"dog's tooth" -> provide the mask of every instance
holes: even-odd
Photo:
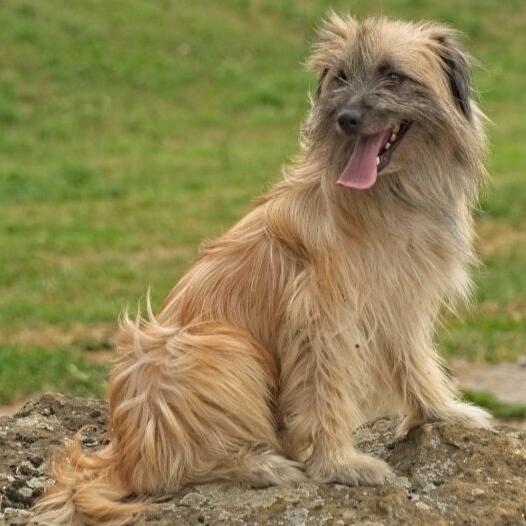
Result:
[[[397,137],[397,133],[393,132],[390,137],[390,139],[389,139],[391,143],[395,141]]]
[[[384,149],[387,150],[391,147],[391,143],[389,141],[385,144]]]
[[[380,163],[380,159],[377,155],[376,162],[376,164],[379,165]]]
[[[396,124],[393,128],[393,133],[396,134],[397,134],[400,128],[400,124]]]

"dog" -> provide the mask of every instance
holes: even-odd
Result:
[[[116,359],[109,382],[110,443],[97,454],[85,455],[75,443],[52,466],[55,482],[37,506],[39,524],[65,525],[127,524],[143,510],[143,502],[124,499],[132,495],[143,498],[175,492],[185,484],[224,480],[242,481],[257,487],[309,480],[347,484],[382,484],[393,473],[385,461],[359,452],[353,443],[353,430],[371,418],[393,412],[405,415],[395,434],[398,439],[425,422],[440,420],[481,427],[492,425],[488,412],[460,401],[433,344],[434,329],[442,305],[453,307],[470,293],[469,269],[474,262],[472,210],[486,175],[483,162],[486,145],[482,114],[474,100],[469,58],[460,46],[457,32],[437,23],[410,23],[379,18],[360,21],[331,14],[320,33],[307,67],[317,72],[317,85],[301,135],[301,151],[280,182],[255,203],[254,208],[227,233],[203,247],[202,254],[168,296],[157,314],[133,320],[124,315],[116,344]]]

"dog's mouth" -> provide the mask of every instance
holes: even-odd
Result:
[[[372,187],[376,182],[379,172],[387,166],[390,162],[394,151],[398,146],[407,132],[411,124],[411,121],[403,121],[391,129],[386,130],[370,135],[359,135],[355,144],[354,150],[346,166],[337,182],[337,184],[343,187],[359,189],[367,189]]]

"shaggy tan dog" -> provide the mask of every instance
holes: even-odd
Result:
[[[117,357],[109,385],[111,443],[96,455],[86,457],[75,445],[52,467],[57,482],[39,504],[40,524],[126,524],[142,505],[121,500],[132,494],[140,497],[175,492],[184,484],[223,479],[245,481],[256,486],[292,483],[307,477],[320,482],[334,481],[345,484],[381,484],[391,471],[382,460],[360,453],[353,444],[353,430],[368,419],[392,411],[406,414],[396,434],[401,438],[413,427],[437,419],[488,427],[489,415],[479,408],[460,402],[441,366],[433,342],[434,325],[441,306],[469,293],[468,268],[473,261],[471,212],[484,172],[481,159],[485,144],[478,108],[473,101],[468,58],[458,47],[456,33],[443,25],[370,19],[361,22],[333,15],[322,30],[309,64],[319,75],[319,83],[302,133],[301,154],[280,183],[258,201],[254,209],[222,237],[212,242],[167,298],[159,313],[134,322],[125,317],[117,343]]]

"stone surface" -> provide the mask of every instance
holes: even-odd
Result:
[[[272,488],[255,490],[234,484],[210,484],[185,488],[180,493],[153,505],[143,523],[149,525],[284,525],[345,525],[376,526],[425,524],[442,525],[526,525],[526,433],[501,426],[492,431],[474,430],[447,424],[428,424],[416,430],[402,443],[393,443],[393,420],[378,420],[356,434],[361,449],[384,458],[395,470],[397,477],[382,487],[352,487],[304,483],[296,487]],[[0,525],[26,525],[31,517],[30,506],[41,493],[47,479],[45,468],[51,451],[83,427],[82,443],[88,451],[96,449],[105,442],[106,408],[103,401],[70,398],[59,395],[47,394],[27,404],[14,417],[0,417]]]

